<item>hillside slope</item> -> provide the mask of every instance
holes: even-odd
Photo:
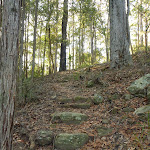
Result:
[[[134,109],[147,104],[148,102],[146,98],[131,97],[126,89],[132,82],[146,74],[150,73],[150,55],[139,53],[133,56],[134,60],[134,65],[129,67],[122,68],[121,70],[110,70],[107,64],[96,65],[88,68],[84,68],[79,70],[60,72],[55,75],[47,76],[43,79],[37,79],[36,83],[36,92],[37,96],[35,101],[16,111],[14,127],[14,142],[13,140],[14,150],[26,150],[32,147],[36,150],[53,150],[55,149],[53,144],[46,146],[42,146],[34,145],[34,136],[37,131],[41,129],[50,129],[56,135],[60,133],[86,133],[90,136],[88,143],[83,146],[80,150],[129,150],[144,149],[148,150],[150,145],[150,141],[148,141],[147,134],[150,127],[148,125],[148,120],[144,120],[133,114]],[[56,112],[74,112],[83,113],[88,116],[88,120],[83,122],[80,124],[69,124],[57,122],[54,123],[51,121],[52,117],[51,115]],[[83,109],[74,106],[72,107],[73,104],[68,104],[69,102],[66,103],[62,100],[73,100],[78,98],[93,99],[96,95],[103,97],[103,99],[101,103],[97,105],[92,104],[88,107]],[[107,129],[113,129],[110,133],[100,136],[97,128],[100,127]]]

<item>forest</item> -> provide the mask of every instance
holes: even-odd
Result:
[[[149,38],[150,34],[150,0],[44,0],[0,0],[0,150],[95,150],[148,150],[150,146],[150,59],[150,42]]]

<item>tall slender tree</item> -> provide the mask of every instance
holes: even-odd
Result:
[[[34,34],[33,47],[33,53],[32,66],[32,73],[31,77],[32,81],[34,77],[35,65],[35,58],[36,44],[36,37],[37,23],[37,17],[38,13],[37,15],[38,9],[38,4],[39,0],[36,0],[35,13],[35,21],[34,30]]]
[[[66,51],[67,37],[67,29],[68,15],[68,0],[64,0],[63,14],[62,23],[62,37],[61,48],[60,63],[60,71],[65,71],[66,69]]]
[[[11,150],[12,148],[12,139],[13,129],[14,109],[14,103],[16,95],[16,79],[17,67],[17,63],[18,51],[17,53],[18,45],[18,38],[19,32],[18,34],[19,28],[19,0],[4,0],[3,3],[3,7],[2,28],[2,35],[0,49],[0,100],[0,150]]]

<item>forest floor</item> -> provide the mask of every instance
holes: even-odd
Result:
[[[132,111],[126,112],[122,110],[128,107],[135,109],[148,103],[146,98],[133,97],[127,101],[123,95],[128,94],[127,88],[132,82],[146,74],[150,72],[150,56],[143,53],[139,53],[133,56],[134,60],[134,65],[132,66],[123,68],[119,70],[113,70],[109,69],[108,64],[95,65],[90,67],[72,71],[59,72],[54,75],[44,77],[44,79],[39,78],[35,81],[36,89],[35,88],[37,97],[35,101],[27,104],[23,107],[16,110],[15,116],[14,129],[14,138],[13,142],[14,150],[28,150],[30,145],[30,137],[36,133],[39,129],[48,129],[52,130],[55,134],[62,133],[74,133],[78,132],[87,133],[90,137],[90,141],[79,150],[144,150],[148,150],[150,147],[150,142],[147,138],[147,133],[150,127],[149,128],[148,120],[139,120],[138,116],[134,115]],[[103,103],[97,105],[93,105],[88,109],[64,108],[60,106],[60,102],[59,100],[67,98],[72,99],[78,96],[82,97],[89,98],[94,96],[94,94],[98,94],[104,97]],[[88,115],[89,119],[81,124],[77,125],[55,124],[51,124],[51,115],[55,112],[67,112],[65,111],[74,112],[78,112],[83,113]],[[103,137],[99,137],[95,127],[99,125],[104,126],[104,127],[113,128],[113,132],[108,135]],[[86,84],[89,80],[95,77],[96,75],[100,75],[100,78],[103,84],[95,83],[93,87],[87,87]],[[35,150],[53,150],[56,149],[52,146],[44,146],[42,147],[36,146]],[[105,119],[108,122],[104,122]]]

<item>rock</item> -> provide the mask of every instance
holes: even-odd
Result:
[[[103,102],[103,97],[101,95],[95,94],[94,95],[94,99],[93,97],[92,102],[96,105],[97,105]]]
[[[74,124],[78,124],[82,123],[82,122],[87,120],[88,118],[88,116],[84,114],[80,113],[67,112],[63,112],[61,113],[56,113],[52,114],[52,117],[51,122],[54,123],[59,123]]]
[[[100,127],[96,127],[98,128],[96,129],[98,133],[99,137],[106,136],[110,134],[113,130],[114,129],[98,126]]]
[[[66,133],[62,133],[62,134],[57,135],[54,141],[54,145],[56,149],[63,150],[75,150],[82,147],[82,146],[88,142],[89,138],[87,134],[83,133],[70,134]]]
[[[88,87],[89,88],[94,86],[94,84],[93,80],[89,80],[88,82],[87,80],[86,87]]]
[[[38,145],[43,146],[51,144],[53,140],[54,135],[52,131],[48,130],[39,130],[35,136],[35,143]]]
[[[128,90],[131,94],[141,97],[145,97],[146,95],[146,89],[150,84],[150,74],[148,74],[144,76],[139,79],[134,81],[128,88]]]
[[[139,115],[143,114],[147,112],[150,112],[150,105],[146,105],[144,106],[143,106],[139,108],[137,108],[134,112],[134,114]]]
[[[134,108],[126,107],[127,108],[123,108],[122,111],[125,112],[134,112]]]

